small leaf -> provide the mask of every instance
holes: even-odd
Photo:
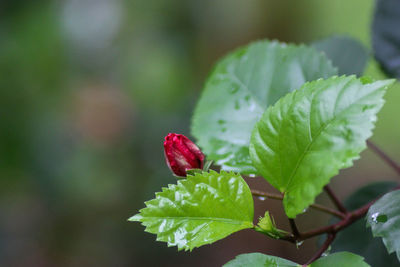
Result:
[[[398,260],[394,254],[389,255],[381,239],[373,238],[371,231],[365,224],[365,220],[360,220],[339,232],[331,246],[331,252],[348,251],[359,255],[365,257],[365,261],[372,266],[376,266],[395,267],[399,266]],[[349,197],[345,202],[345,207],[349,210],[354,210],[359,208],[363,205],[375,199],[396,186],[396,182],[375,182],[358,190]],[[336,218],[329,222],[332,224],[337,222]]]
[[[364,84],[353,76],[347,77],[343,76],[307,83],[298,90],[288,94],[267,110],[255,127],[251,138],[250,153],[254,165],[267,181],[284,194],[283,204],[288,217],[293,218],[314,202],[315,197],[319,194],[332,177],[338,174],[338,170],[352,166],[354,160],[359,158],[359,153],[366,148],[365,141],[371,136],[377,113],[384,103],[383,96],[387,88],[394,80],[387,80]]]
[[[332,62],[334,66],[338,67],[339,75],[350,75],[355,74],[360,77],[363,73],[368,59],[368,52],[366,48],[357,40],[350,37],[344,36],[335,36],[320,40],[312,43],[312,46],[318,50],[325,53],[325,54]]]
[[[381,237],[389,253],[396,252],[398,260],[400,261],[400,190],[396,190],[386,194],[370,207],[367,216],[367,225],[372,228],[372,232],[374,237]]]
[[[256,228],[254,229],[257,231],[265,234],[272,238],[277,239],[287,235],[288,233],[287,231],[281,230],[277,228],[276,227],[273,217],[270,216],[268,211],[266,211],[264,217],[260,218]]]
[[[305,266],[275,256],[271,256],[260,253],[251,253],[247,254],[243,254],[239,255],[234,259],[224,265],[224,267],[249,267],[247,266],[256,267],[296,267]],[[314,262],[306,266],[311,267],[338,267],[336,266],[345,267],[368,267],[369,265],[363,261],[363,258],[357,255],[347,252],[340,252],[324,257],[320,258]]]
[[[372,28],[372,40],[375,58],[381,65],[383,69],[390,77],[394,77],[400,80],[400,33],[399,29],[400,21],[400,1],[396,0],[378,0],[376,6]]]
[[[168,242],[168,246],[177,246],[179,250],[183,249],[188,250],[192,250],[193,248],[212,243],[240,230],[254,227],[252,222],[254,211],[252,195],[248,186],[241,176],[237,174],[223,171],[220,173],[213,171],[208,172],[196,173],[195,176],[187,176],[187,179],[179,180],[176,185],[170,185],[161,192],[156,193],[156,198],[146,202],[146,208],[141,209],[140,213],[130,218],[131,221],[140,221],[147,228],[144,230],[150,233],[157,234],[157,240],[160,241]]]
[[[217,63],[207,81],[201,97],[196,107],[192,121],[192,133],[198,140],[198,144],[209,160],[213,160],[225,170],[231,170],[251,175],[256,173],[249,156],[248,148],[252,129],[261,116],[265,109],[287,93],[299,88],[307,81],[311,81],[322,77],[327,78],[338,73],[329,60],[321,53],[312,48],[301,45],[288,45],[274,41],[261,41],[252,43],[229,54]]]
[[[340,253],[335,253],[325,257],[322,257],[317,260],[311,264],[310,263],[310,267],[339,267],[337,266],[344,267],[366,267],[371,266],[364,262],[363,257],[347,252],[338,252]]]
[[[289,267],[293,266],[294,267],[299,266],[299,265],[293,262],[279,257],[267,255],[260,253],[250,253],[246,254],[243,254],[236,256],[236,258],[223,265],[225,267],[250,267],[248,266],[255,267]]]

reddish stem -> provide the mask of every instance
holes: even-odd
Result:
[[[318,204],[311,204],[310,207],[317,210],[330,214],[342,219],[345,218],[345,214],[338,211],[322,205]],[[265,197],[270,199],[281,200],[284,198],[282,194],[277,194],[266,192],[261,191],[253,189],[251,191],[253,195],[254,196],[258,196]]]
[[[292,232],[293,234],[295,239],[297,239],[300,235],[300,233],[297,227],[294,219],[290,219],[289,217],[290,228],[291,226]]]
[[[303,240],[307,239],[326,233],[336,234],[336,233],[350,225],[359,219],[365,216],[365,215],[368,211],[369,207],[377,200],[373,200],[360,208],[347,214],[346,218],[345,218],[337,223],[303,233],[300,235],[300,239]]]
[[[387,154],[375,144],[371,141],[368,140],[367,143],[368,147],[373,151],[380,157],[390,166],[396,171],[399,176],[400,174],[400,165],[397,163]]]
[[[325,192],[328,194],[332,201],[339,210],[340,211],[345,214],[348,212],[346,208],[345,208],[343,204],[330,187],[331,186],[327,185],[324,188]]]
[[[336,234],[334,233],[330,233],[327,238],[323,245],[320,248],[312,257],[305,265],[302,266],[307,266],[316,260],[321,257],[321,256],[329,247],[334,240]]]

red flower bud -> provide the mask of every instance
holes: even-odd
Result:
[[[197,146],[190,140],[185,136],[180,134],[170,133],[165,137],[164,146],[164,152],[166,160],[167,165],[176,176],[186,177],[187,173],[185,172],[189,169],[201,169],[203,168],[205,156]]]

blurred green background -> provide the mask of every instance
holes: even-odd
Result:
[[[163,136],[170,132],[189,134],[190,118],[206,77],[217,59],[234,48],[254,40],[265,38],[298,43],[306,43],[335,34],[344,34],[354,37],[370,48],[370,26],[374,0],[332,1],[308,0],[246,0],[161,1],[151,0],[76,0],[48,1],[0,0],[0,262],[0,266],[219,266],[240,253],[257,251],[303,262],[316,250],[315,242],[309,241],[297,249],[281,241],[273,241],[256,232],[244,231],[211,245],[196,249],[192,252],[177,252],[177,248],[155,241],[155,236],[144,232],[140,224],[127,222],[127,218],[134,214],[165,185],[176,182],[163,161]],[[376,180],[395,180],[395,174],[371,152],[366,151],[353,168],[341,172],[332,185],[341,197],[347,197],[356,187]],[[400,130],[399,115],[400,87],[397,83],[387,94],[387,102],[379,117],[373,140],[400,161]],[[256,216],[261,215],[265,209],[271,210],[278,224],[288,227],[279,202],[256,200]],[[305,229],[327,223],[328,217],[311,212],[299,218],[300,228]],[[372,59],[366,73],[376,78],[385,78]],[[264,180],[253,179],[249,182],[252,187],[269,188]],[[317,201],[330,204],[322,194]]]

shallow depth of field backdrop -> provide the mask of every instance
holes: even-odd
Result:
[[[127,218],[144,206],[143,202],[154,197],[154,193],[175,180],[164,163],[162,141],[168,131],[189,135],[190,117],[207,75],[216,60],[230,50],[254,40],[266,38],[289,42],[308,42],[337,34],[346,34],[357,39],[370,48],[370,26],[374,0],[338,0],[330,1],[310,0],[284,1],[246,0],[163,1],[149,0],[74,0],[48,1],[0,0],[0,266],[219,266],[241,253],[257,251],[303,263],[316,249],[314,241],[308,241],[297,249],[282,241],[275,241],[253,231],[243,231],[211,245],[195,249],[192,253],[178,252],[176,247],[167,248],[165,243],[155,242],[155,236],[144,232],[140,224],[127,222]],[[341,172],[331,183],[340,197],[345,197],[357,187],[375,180],[395,180],[395,175],[383,162],[367,150],[353,168]],[[400,87],[397,83],[386,94],[387,103],[380,114],[373,140],[395,158],[400,161]],[[267,206],[280,224],[286,224],[280,202],[256,200],[256,215],[260,216]],[[326,224],[328,217],[312,211],[299,217],[298,225],[303,228]],[[366,73],[375,78],[384,78],[374,62],[370,60]],[[249,185],[258,183],[268,187],[264,180],[255,179]],[[331,205],[322,194],[317,201]]]

